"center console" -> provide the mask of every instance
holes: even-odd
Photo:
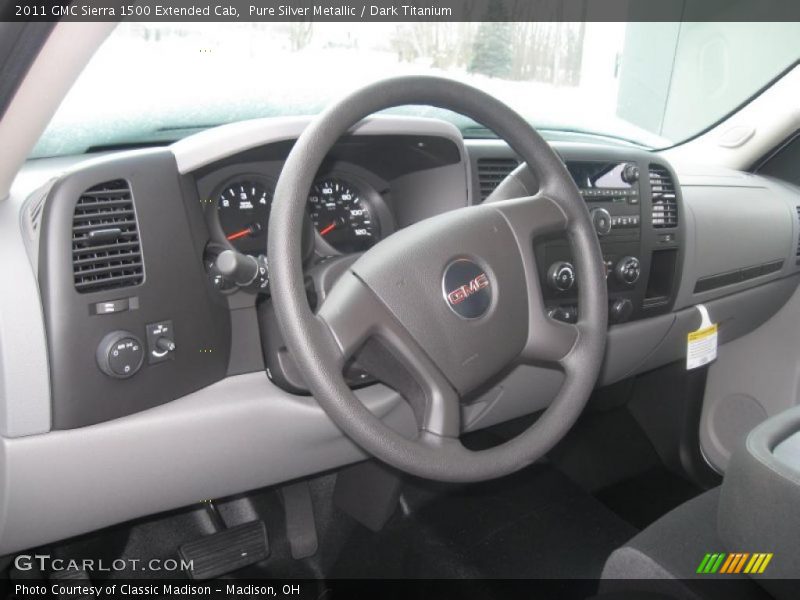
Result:
[[[620,323],[667,311],[674,299],[680,255],[679,189],[670,169],[662,164],[653,164],[637,157],[626,159],[566,159],[566,165],[587,206],[602,249],[609,296],[609,323]],[[575,269],[567,240],[554,238],[540,242],[535,250],[548,313],[552,318],[571,323],[578,320],[577,288],[580,284],[580,274]]]

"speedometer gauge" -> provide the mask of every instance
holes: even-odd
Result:
[[[251,254],[262,254],[266,252],[268,219],[273,197],[273,188],[269,182],[260,178],[248,177],[229,182],[217,195],[217,208],[218,220],[223,234],[229,243],[241,252]]]
[[[308,201],[308,210],[314,225],[325,241],[339,251],[345,253],[365,251],[377,241],[379,231],[370,207],[361,195],[356,187],[342,179],[334,177],[329,177],[318,181],[312,188]]]

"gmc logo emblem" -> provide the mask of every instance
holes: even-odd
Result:
[[[447,293],[447,298],[451,305],[455,306],[466,300],[468,298],[482,289],[489,287],[490,283],[486,274],[483,272],[466,284],[459,287]]]

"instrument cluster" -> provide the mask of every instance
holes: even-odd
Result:
[[[307,212],[314,229],[315,246],[320,253],[326,255],[347,254],[366,251],[389,232],[380,215],[387,210],[380,194],[369,183],[349,174],[333,172],[318,178],[308,193]],[[252,173],[242,173],[228,179],[214,191],[212,199],[213,209],[209,213],[212,230],[219,239],[215,240],[242,253],[255,256],[266,253],[269,217],[275,193],[275,181],[266,176]]]

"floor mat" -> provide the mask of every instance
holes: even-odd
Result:
[[[379,535],[360,527],[353,529],[327,572],[329,577],[404,578],[598,578],[608,555],[635,534],[636,530],[601,503],[553,468],[545,466],[535,466],[515,475],[496,481],[466,486],[457,486],[415,481],[404,490],[400,509]]]
[[[663,467],[657,467],[617,484],[608,487],[596,493],[597,498],[626,521],[639,529],[643,529],[669,511],[699,494],[702,490],[690,482]]]

